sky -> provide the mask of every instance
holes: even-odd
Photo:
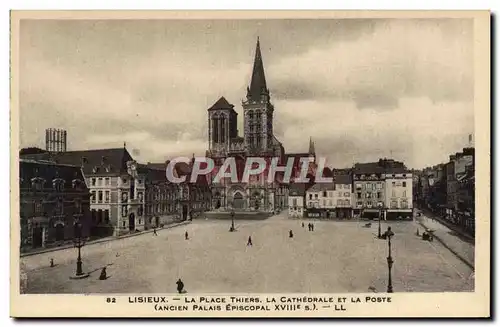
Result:
[[[21,147],[36,146],[44,148],[45,128],[60,128],[68,130],[68,150],[94,149],[126,146],[136,160],[143,162],[162,162],[177,156],[204,155],[207,148],[208,108],[222,96],[234,105],[239,115],[239,130],[242,135],[242,101],[250,81],[257,37],[259,35],[268,88],[275,108],[274,123],[275,136],[283,143],[286,152],[307,152],[310,136],[314,140],[317,156],[325,156],[328,167],[342,168],[387,157],[402,161],[410,168],[422,168],[446,161],[449,155],[468,145],[468,135],[474,133],[474,112],[473,21],[469,19],[360,19],[282,20],[23,20],[20,25],[19,84]]]

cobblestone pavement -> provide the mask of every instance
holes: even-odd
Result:
[[[157,232],[158,236],[146,234],[110,242],[85,246],[82,250],[84,271],[90,272],[90,277],[82,280],[70,280],[76,268],[76,249],[69,249],[21,258],[27,276],[27,293],[174,293],[176,288],[175,281],[179,278],[183,279],[187,293],[270,293],[295,292],[304,293],[369,292],[372,287],[378,292],[384,292],[387,287],[387,241],[376,239],[377,223],[368,228],[361,222],[314,221],[315,231],[311,232],[301,226],[302,221],[287,219],[285,213],[263,221],[236,221],[237,232],[228,232],[230,222],[222,220],[196,220],[191,224]],[[392,252],[394,261],[393,272],[393,284],[395,292],[411,291],[416,292],[473,291],[475,281],[471,277],[472,270],[438,242],[425,242],[415,235],[418,224],[414,222],[395,222],[390,224],[394,233]],[[99,280],[100,268],[107,266],[108,279],[104,281]],[[49,268],[50,257],[55,259],[56,267]],[[252,236],[253,246],[246,246],[248,236]],[[184,239],[185,230],[189,232],[189,240]],[[293,230],[294,238],[289,238],[289,230]],[[388,226],[382,222],[382,229]]]

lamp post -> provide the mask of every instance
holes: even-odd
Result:
[[[391,231],[391,227],[388,227],[386,234],[387,234],[388,244],[388,255],[387,259],[388,269],[388,281],[387,292],[389,293],[393,293],[392,278],[391,269],[392,271],[392,266],[394,262],[392,258],[391,249],[391,239],[394,235],[395,234]]]
[[[231,226],[230,230],[231,232],[235,231],[234,222],[234,214],[235,216],[234,210],[231,210]]]
[[[84,273],[82,267],[81,252],[81,248],[85,245],[85,241],[82,236],[82,225],[79,220],[77,220],[74,225],[74,240],[73,238],[74,245],[78,250],[77,264],[75,276],[71,277],[73,279],[79,279],[84,278],[89,276],[89,274],[88,273]]]
[[[381,226],[382,210],[382,205],[379,201],[378,205],[379,209],[378,226],[378,237],[379,239],[382,238],[381,230]]]

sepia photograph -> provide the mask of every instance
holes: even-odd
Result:
[[[373,313],[379,306],[395,313],[397,297],[422,293],[421,302],[482,296],[476,311],[488,315],[490,254],[489,11],[453,13],[326,13],[297,15],[231,12],[189,13],[35,12],[11,13],[12,37],[11,206],[12,294],[20,301],[36,295],[59,296],[57,301],[71,301],[71,295],[92,295],[98,312],[86,311],[87,315],[106,316],[106,302],[134,311],[136,303],[151,303],[151,312],[164,315],[193,313],[226,315],[229,311],[244,315],[286,311],[302,315],[360,314],[353,307],[360,301]],[[41,310],[17,307],[24,314]],[[418,301],[402,311],[418,310]],[[31,297],[37,303],[48,303],[40,297]],[[482,185],[476,189],[476,176]]]

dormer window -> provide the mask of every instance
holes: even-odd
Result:
[[[32,187],[35,191],[39,191],[43,190],[44,185],[46,181],[45,180],[45,179],[38,177],[36,177],[31,180]]]
[[[65,181],[64,180],[60,178],[57,178],[53,180],[53,187],[56,192],[63,192],[64,190],[64,185]]]
[[[75,189],[80,189],[82,185],[82,181],[79,179],[76,179],[72,180],[72,188]]]
[[[95,173],[99,172],[99,167],[94,167],[93,169],[93,173]]]

